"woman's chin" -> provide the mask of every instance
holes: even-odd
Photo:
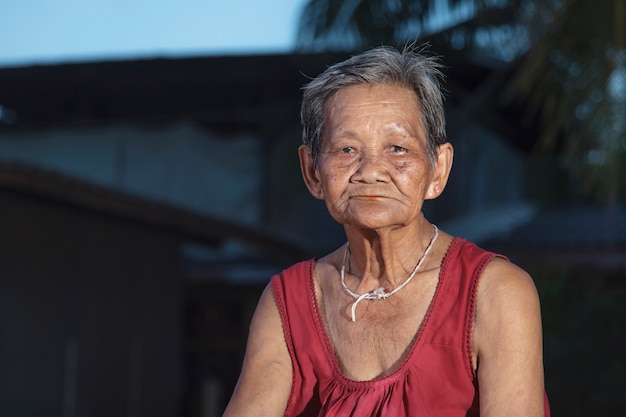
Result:
[[[346,216],[342,222],[345,225],[352,228],[363,230],[371,230],[373,231],[387,229],[395,229],[407,224],[406,219],[402,218],[396,214],[388,211],[383,213],[372,213],[368,215],[361,213],[357,216]]]

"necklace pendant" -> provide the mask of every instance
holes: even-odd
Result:
[[[384,288],[381,287],[371,292],[374,300],[378,300],[386,297],[387,295],[387,294],[384,289]]]

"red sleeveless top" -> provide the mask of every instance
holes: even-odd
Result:
[[[466,417],[479,415],[478,404],[477,379],[472,369],[471,340],[477,282],[484,268],[496,255],[457,237],[452,242],[442,262],[437,288],[423,322],[406,359],[395,371],[385,377],[368,381],[353,381],[343,376],[321,316],[315,293],[313,277],[314,260],[298,263],[272,278],[271,283],[275,301],[281,316],[285,338],[293,364],[293,379],[291,393],[284,416],[289,417],[340,417],[415,417],[419,416],[446,417]],[[546,402],[546,416],[549,416],[549,409]]]

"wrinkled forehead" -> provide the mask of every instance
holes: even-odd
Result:
[[[354,105],[361,103],[359,102],[380,100],[381,101],[394,99],[403,101],[408,106],[407,110],[412,110],[416,109],[421,111],[421,106],[419,98],[413,89],[399,84],[380,84],[362,83],[360,84],[352,84],[338,89],[331,94],[326,101],[324,107],[324,112],[328,115],[333,109],[339,105],[344,105],[348,103]]]
[[[359,115],[363,117],[381,117],[385,115],[392,114],[405,119],[410,119],[421,125],[421,108],[418,97],[413,90],[402,86],[390,84],[356,84],[339,89],[329,98],[324,109],[324,116],[327,124],[332,123],[334,119],[349,116]]]

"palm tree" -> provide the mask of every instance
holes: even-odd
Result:
[[[537,149],[552,152],[581,184],[587,195],[613,202],[626,198],[626,83],[625,0],[309,0],[303,11],[300,23],[297,46],[300,51],[352,51],[382,44],[397,45],[427,40],[438,45],[490,57],[508,65],[513,75],[507,89],[500,93],[499,100],[523,100],[527,112],[539,118],[540,128]]]

